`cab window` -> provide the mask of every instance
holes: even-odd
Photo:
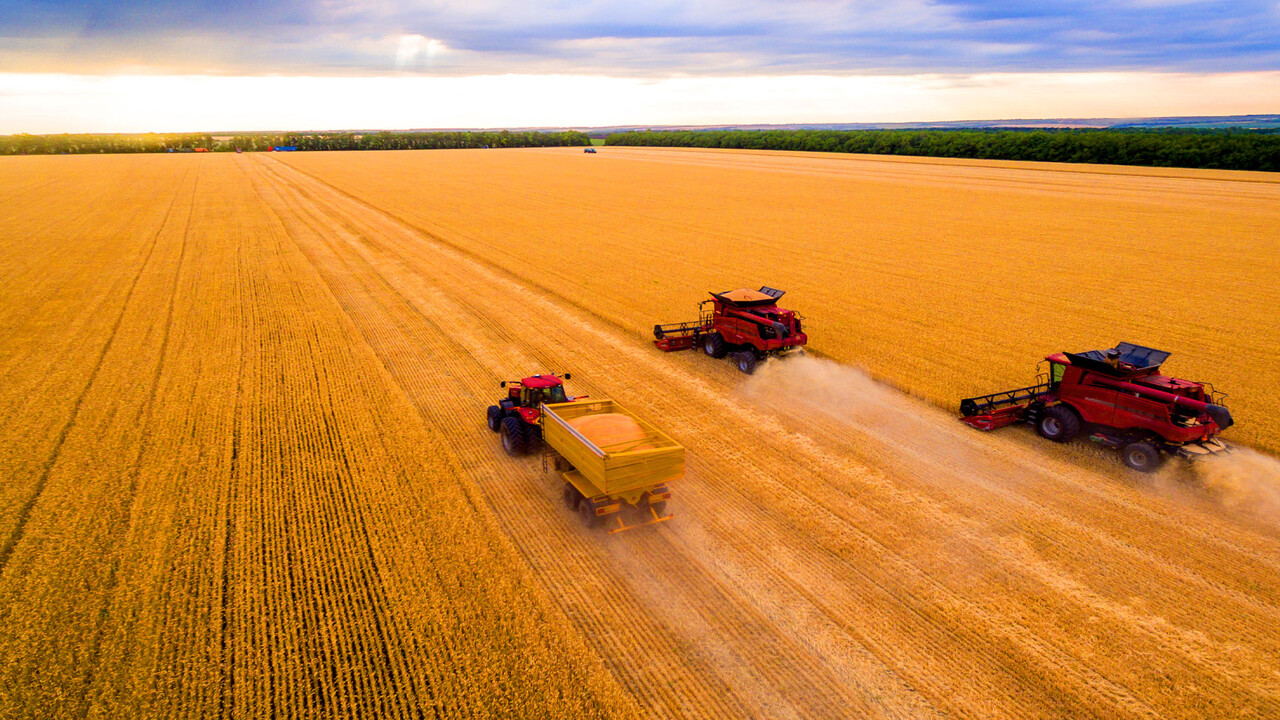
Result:
[[[568,402],[563,386],[556,386],[547,389],[544,396],[543,402],[550,404]]]
[[[542,390],[538,388],[525,388],[523,405],[526,407],[535,408],[542,402]]]
[[[1065,372],[1065,366],[1058,363],[1050,363],[1051,370],[1050,375],[1050,382],[1052,386],[1057,386],[1063,379]]]

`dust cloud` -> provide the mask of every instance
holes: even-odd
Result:
[[[860,369],[809,355],[781,360],[771,360],[759,367],[742,388],[743,394],[753,402],[776,409],[806,409],[816,411],[860,425],[909,424],[911,415],[920,411],[915,402],[905,395],[875,380]]]
[[[889,447],[919,470],[938,477],[946,476],[986,484],[991,482],[990,463],[977,456],[974,445],[958,435],[968,429],[925,403],[876,380],[860,369],[829,360],[806,355],[764,363],[741,388],[742,396],[753,405],[791,419],[801,433],[816,438],[814,424],[823,421],[836,424],[844,441],[858,443],[857,433],[877,444]]]
[[[1252,516],[1273,525],[1280,525],[1280,459],[1247,448],[1235,447],[1232,453],[1196,462],[1192,468],[1197,481],[1219,504],[1236,513]]]

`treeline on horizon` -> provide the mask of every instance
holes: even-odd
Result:
[[[299,151],[342,150],[441,149],[583,146],[592,144],[585,132],[503,131],[416,132],[402,133],[386,131],[366,133],[251,133],[232,135],[192,134],[100,134],[20,135],[0,136],[0,155],[146,153],[163,152],[197,152],[266,151],[274,147],[296,147]]]
[[[1127,130],[1083,129],[1009,130],[816,130],[634,131],[610,134],[604,145],[717,148],[831,152],[959,158],[1266,171],[1280,171],[1280,134],[1270,131],[1238,130],[1139,129]]]

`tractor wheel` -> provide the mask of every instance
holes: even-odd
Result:
[[[526,452],[532,452],[541,447],[542,439],[542,430],[540,426],[536,425],[522,423],[526,446]]]
[[[501,436],[503,447],[509,455],[517,457],[527,453],[527,445],[521,418],[509,416],[503,419],[501,425]]]
[[[723,337],[717,332],[712,332],[703,336],[703,349],[706,355],[717,359],[725,357],[727,353],[727,348]]]
[[[565,483],[562,495],[565,505],[570,511],[577,511],[581,496],[575,487],[569,483]]]
[[[589,499],[584,497],[578,502],[578,510],[583,523],[588,528],[595,528],[599,523],[599,517],[595,512],[595,506]]]
[[[1046,410],[1037,424],[1037,430],[1041,436],[1056,442],[1067,442],[1076,436],[1080,430],[1080,419],[1072,409],[1063,405],[1056,405]]]
[[[736,357],[738,369],[743,373],[749,375],[753,373],[757,366],[758,360],[754,352],[748,350],[738,353]]]
[[[489,406],[487,410],[487,423],[490,430],[496,433],[500,432],[503,415],[501,408],[498,406]]]
[[[1140,472],[1153,472],[1160,464],[1161,460],[1158,449],[1150,443],[1141,441],[1136,441],[1127,444],[1121,450],[1122,461],[1129,467]]]

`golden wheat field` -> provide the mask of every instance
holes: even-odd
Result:
[[[0,717],[895,718],[1280,718],[1280,282],[1280,178],[1266,174],[609,147],[590,157],[577,149],[407,152],[17,157],[0,163]],[[1167,370],[1227,390],[1241,450],[1220,464],[1137,475],[1089,444],[1052,445],[1020,427],[983,435],[954,419],[959,398],[1030,383],[1044,354],[1107,347],[1121,339],[1173,351]],[[614,536],[580,526],[537,457],[508,458],[482,419],[502,380],[568,369],[571,391],[619,400],[686,446],[687,477],[673,485],[673,521]],[[697,353],[660,354],[649,342],[652,324],[692,319],[705,291],[763,284],[788,290],[785,304],[804,313],[814,353],[745,375]]]

